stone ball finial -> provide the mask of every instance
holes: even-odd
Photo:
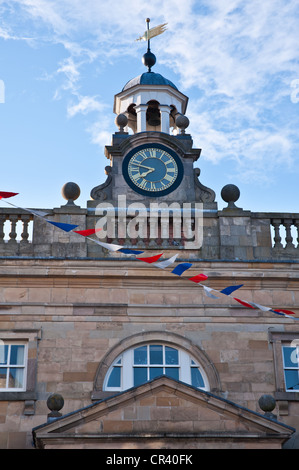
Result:
[[[223,187],[221,191],[221,196],[224,201],[228,203],[228,208],[236,208],[235,203],[239,198],[240,196],[240,192],[239,188],[235,185],[232,184],[228,184]]]
[[[62,188],[61,192],[63,197],[68,201],[67,204],[68,205],[74,205],[74,200],[78,199],[81,193],[80,188],[77,184],[72,182],[67,182]]]
[[[274,397],[271,395],[265,394],[261,396],[258,401],[260,407],[262,411],[267,412],[272,412],[274,409],[276,405],[276,401]]]
[[[49,418],[54,418],[62,416],[60,412],[64,405],[64,401],[63,396],[57,393],[53,393],[48,397],[47,401],[47,405],[50,412],[48,415]]]
[[[124,114],[120,114],[115,118],[115,122],[116,126],[118,126],[120,132],[124,132],[124,127],[127,126],[128,122],[128,119],[126,115]]]
[[[264,394],[259,398],[258,403],[261,409],[261,410],[265,412],[265,417],[275,420],[277,419],[277,416],[274,414],[272,412],[276,406],[276,401],[274,397],[270,395],[266,394]]]
[[[156,61],[156,56],[150,51],[148,51],[143,55],[142,60],[143,64],[148,67],[148,72],[151,72],[151,68],[155,65]]]
[[[178,114],[175,119],[175,123],[178,128],[180,129],[182,134],[186,133],[185,132],[185,130],[189,125],[189,120],[186,116],[182,114]]]

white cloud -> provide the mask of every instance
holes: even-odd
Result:
[[[296,134],[299,122],[292,118],[282,119],[282,112],[289,113],[284,101],[291,103],[291,83],[299,77],[298,51],[299,7],[297,0],[253,0],[246,2],[242,0],[171,0],[154,0],[147,2],[140,0],[25,0],[12,0],[10,9],[16,8],[15,24],[6,25],[4,21],[0,29],[0,37],[8,39],[19,31],[17,19],[25,15],[30,24],[34,36],[42,35],[44,40],[63,45],[66,56],[57,66],[55,77],[64,77],[56,91],[55,97],[67,96],[73,102],[67,106],[68,116],[85,115],[92,112],[103,112],[111,103],[111,95],[107,104],[92,93],[82,92],[82,72],[88,66],[105,61],[116,64],[121,58],[139,55],[138,45],[133,42],[146,29],[145,18],[150,17],[153,25],[168,22],[168,31],[150,44],[158,59],[154,70],[159,71],[159,64],[168,66],[178,77],[177,86],[188,95],[191,91],[195,99],[190,101],[187,113],[190,120],[190,131],[196,144],[202,148],[204,157],[215,163],[227,158],[236,162],[236,172],[250,177],[271,178],[274,171],[286,164],[291,167],[298,138]],[[106,118],[99,123],[98,116],[94,116],[88,130],[94,143],[102,146],[105,139],[110,139],[111,123]]]
[[[103,103],[96,99],[96,97],[86,96],[81,96],[83,97],[79,97],[79,100],[77,104],[70,105],[68,106],[67,111],[69,117],[73,117],[76,115],[81,113],[81,114],[85,115],[91,112],[97,111],[98,112],[104,111],[107,107],[107,104]]]

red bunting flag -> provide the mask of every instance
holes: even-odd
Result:
[[[254,307],[248,303],[237,298],[234,298],[234,300],[235,300],[241,304],[242,305],[249,308],[254,309]]]
[[[295,313],[291,311],[282,309],[273,309],[273,311],[277,312],[281,312],[287,315],[295,315]]]
[[[18,194],[20,193],[9,192],[1,191],[0,192],[0,199],[5,198],[9,198],[17,195]]]
[[[83,236],[88,236],[96,233],[102,230],[101,228],[97,228],[93,229],[89,229],[80,231],[74,231],[74,232]]]
[[[142,258],[137,257],[136,259],[149,263],[153,263],[157,261],[163,254],[163,253],[150,257]]]
[[[198,282],[208,279],[208,276],[207,276],[203,274],[199,274],[195,276],[188,279],[196,283],[200,283]]]

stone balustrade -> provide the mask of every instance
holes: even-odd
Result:
[[[121,218],[117,218],[114,233],[99,239],[93,234],[95,240],[122,245],[127,248],[164,251],[171,256],[177,250],[180,258],[216,260],[299,260],[299,214],[285,213],[257,213],[235,208],[226,208],[221,211],[215,210],[203,210],[202,224],[196,232],[196,218],[192,216],[187,220],[182,217],[172,217],[165,219],[161,214],[150,220],[140,219],[139,223],[134,222],[133,217],[127,217],[124,224]],[[0,208],[0,258],[17,257],[50,258],[104,258],[110,256],[119,256],[119,254],[113,254],[98,244],[77,234],[61,230],[41,218],[21,209],[11,208]],[[88,210],[75,205],[66,205],[59,208],[42,211],[47,213],[47,219],[57,222],[76,224],[79,230],[94,228],[99,221],[99,217]],[[136,236],[129,236],[128,224],[133,223]],[[202,233],[202,243],[196,240],[193,233]],[[102,237],[108,226],[103,226]]]
[[[23,243],[28,243],[30,235],[30,223],[33,219],[33,215],[29,213],[22,210],[2,209],[0,213],[0,243],[6,240],[10,243],[13,243],[19,241]]]
[[[275,251],[288,250],[292,250],[299,247],[299,219],[298,214],[275,214],[275,216],[271,218],[271,224],[273,228],[274,232],[273,242],[273,247]]]

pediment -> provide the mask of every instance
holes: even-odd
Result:
[[[208,392],[202,391],[178,381],[162,376],[144,384],[63,416],[53,422],[42,425],[32,430],[36,447],[43,448],[104,448],[118,446],[125,448],[137,447],[142,448],[178,448],[182,446],[186,448],[197,448],[222,447],[234,442],[240,445],[250,442],[253,446],[262,444],[266,439],[273,446],[279,446],[296,431],[290,427]]]

